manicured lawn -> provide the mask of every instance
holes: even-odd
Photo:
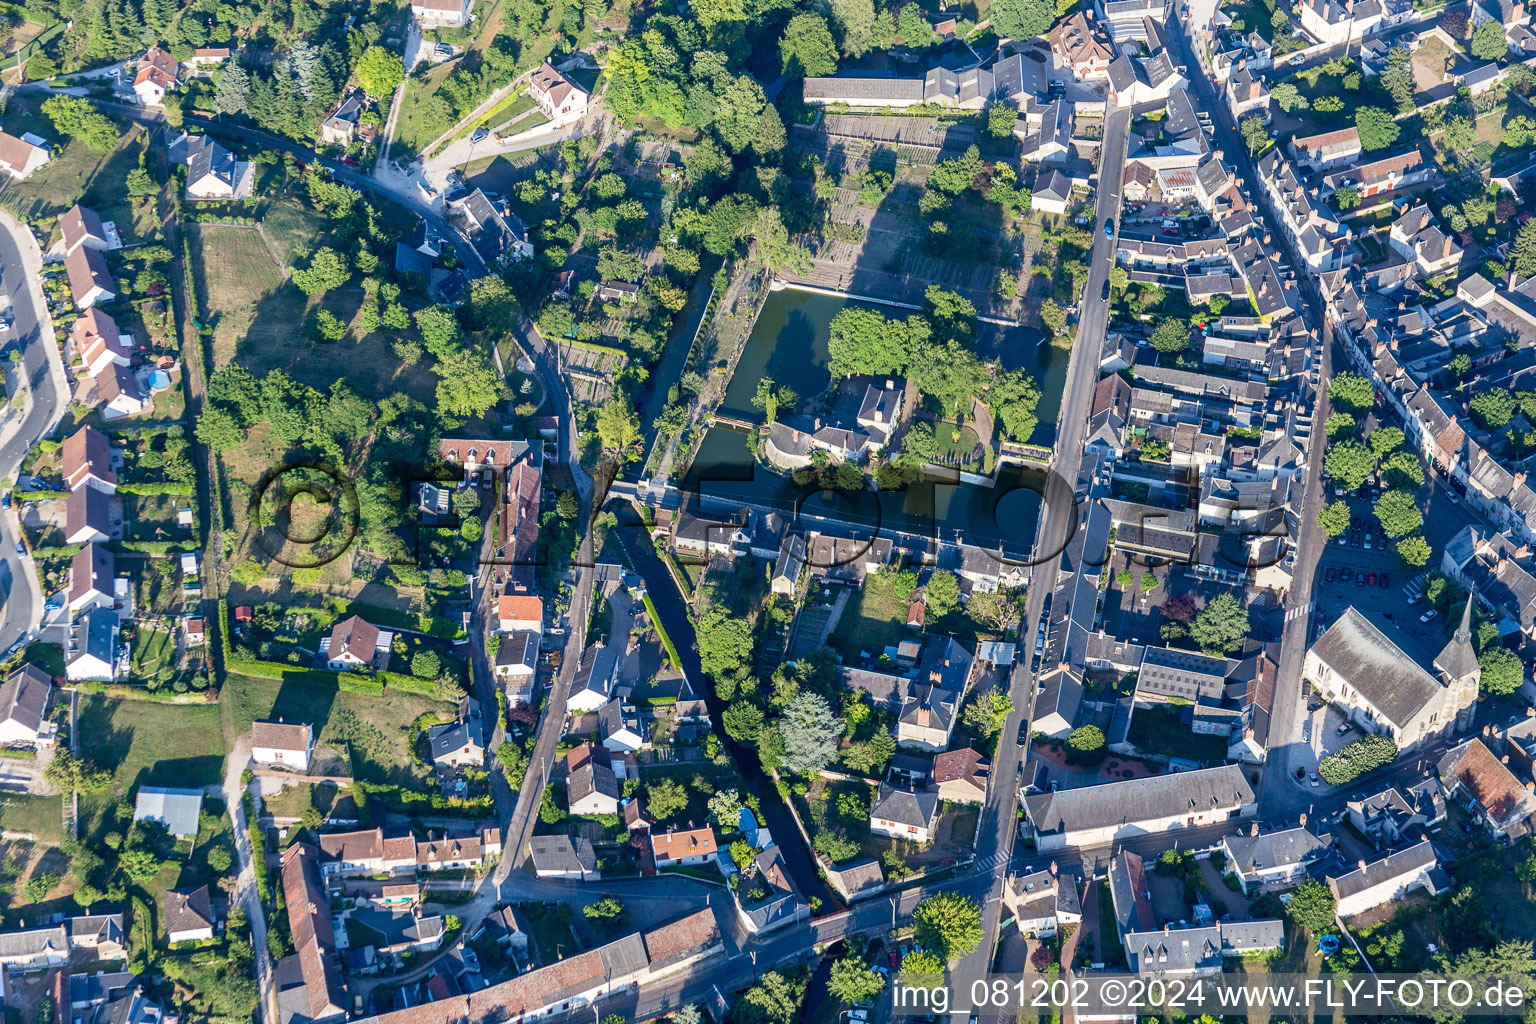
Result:
[[[254,228],[220,225],[190,224],[188,232],[199,295],[207,313],[213,315],[235,311],[256,302],[277,289],[283,282],[283,278],[259,232]]]
[[[975,432],[969,427],[963,427],[956,431],[951,423],[936,423],[935,428],[937,447],[937,461],[943,463],[969,459],[975,451],[979,440]],[[958,433],[958,439],[954,436]]]
[[[132,642],[130,657],[130,674],[137,681],[168,681],[175,673],[176,641],[172,631],[151,626],[142,623],[137,626],[138,631]]]
[[[846,653],[853,655],[866,651],[877,657],[886,647],[898,644],[904,630],[910,602],[899,598],[889,590],[872,589],[867,585],[849,598],[833,637],[834,642],[841,644]]]
[[[479,123],[495,128],[511,122],[531,110],[536,109],[537,104],[528,91],[509,97],[493,107]]]
[[[504,136],[512,136],[531,130],[549,122],[550,119],[538,110],[533,110],[521,116],[514,121],[509,121],[501,126],[498,133]]]
[[[9,831],[33,833],[39,844],[57,846],[63,841],[62,800],[57,796],[45,796],[10,793],[0,804],[0,826]]]
[[[119,700],[84,694],[80,700],[78,725],[81,757],[99,766],[113,769],[115,784],[123,790],[142,784],[182,787],[198,787],[219,782],[223,776],[226,747],[219,728],[219,709],[211,706],[175,705]]]

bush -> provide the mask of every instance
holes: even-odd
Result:
[[[1348,744],[1336,752],[1325,757],[1319,762],[1318,774],[1331,785],[1345,784],[1372,770],[1392,763],[1399,750],[1389,737],[1372,735]]]
[[[1078,764],[1091,764],[1103,759],[1107,753],[1107,740],[1101,729],[1093,725],[1084,725],[1072,731],[1066,741],[1067,758],[1070,762]]]

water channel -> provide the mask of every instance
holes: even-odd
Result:
[[[868,528],[952,541],[957,539],[1021,557],[1031,550],[1045,473],[1008,465],[1000,470],[995,487],[929,481],[898,492],[863,492],[857,496],[804,489],[754,461],[745,432],[718,425],[707,434],[683,484],[703,497],[775,509],[787,515],[831,518]],[[838,311],[850,305],[870,306],[896,318],[909,315],[909,310],[786,289],[768,296],[720,408],[725,415],[760,421],[762,414],[750,404],[758,382],[765,375],[805,396],[817,395],[831,383],[827,368],[829,324]],[[1069,353],[1042,342],[1040,333],[1032,328],[1005,328],[982,324],[976,350],[985,357],[1000,359],[1005,369],[1021,368],[1034,375],[1042,392],[1034,444],[1053,444]]]

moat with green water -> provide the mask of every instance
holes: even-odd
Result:
[[[747,433],[718,425],[708,432],[682,486],[704,497],[771,508],[787,515],[835,519],[867,529],[885,529],[950,541],[959,540],[1023,557],[1033,544],[1045,472],[1009,464],[1000,467],[995,486],[927,481],[899,491],[865,491],[856,496],[799,487],[789,478],[764,467],[753,458]],[[750,404],[759,380],[766,375],[803,397],[821,394],[832,381],[827,367],[829,327],[834,316],[847,305],[868,306],[896,318],[911,312],[900,308],[787,289],[768,296],[735,371],[720,410],[723,415],[760,422],[762,413]],[[1033,443],[1048,446],[1053,443],[1068,361],[1068,351],[1042,342],[1039,330],[982,324],[976,351],[986,358],[998,358],[1006,369],[1020,368],[1034,375],[1042,393]]]

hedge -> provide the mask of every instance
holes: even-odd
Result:
[[[53,558],[72,557],[85,547],[80,544],[73,545],[63,545],[39,547],[33,549],[33,558]]]
[[[210,688],[177,693],[167,688],[153,691],[143,686],[107,683],[98,681],[81,681],[73,684],[80,692],[120,699],[178,705],[212,703],[216,700],[217,690]]]
[[[682,663],[677,650],[661,622],[656,609],[648,593],[644,593],[642,597],[644,606],[670,660],[674,669],[682,671]]]
[[[12,492],[12,496],[18,501],[27,502],[36,502],[59,499],[67,497],[66,492],[42,490],[17,490]]]
[[[354,673],[337,673],[339,687],[342,691],[357,694],[379,696],[384,693],[385,683],[379,679]]]
[[[117,490],[121,493],[150,496],[163,495],[190,496],[194,494],[194,485],[189,483],[180,483],[170,482],[156,484],[152,483],[124,484],[119,484]]]
[[[111,541],[108,546],[119,552],[166,555],[164,554],[178,554],[196,550],[195,545],[190,547],[188,542],[158,542],[128,541]]]
[[[1347,783],[1372,770],[1392,763],[1398,752],[1398,748],[1388,736],[1372,735],[1350,743],[1320,760],[1317,773],[1332,786]]]
[[[375,676],[390,689],[397,689],[408,692],[430,696],[434,696],[436,691],[436,681],[432,679],[424,679],[406,674],[387,671],[381,671]]]

